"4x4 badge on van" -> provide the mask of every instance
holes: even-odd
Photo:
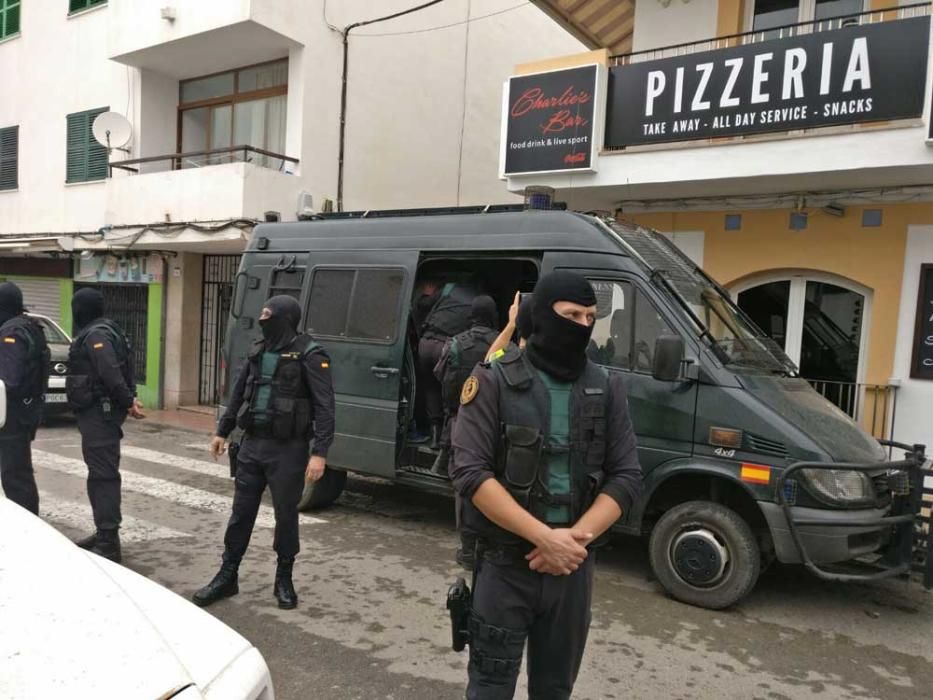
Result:
[[[462,388],[460,399],[461,404],[464,405],[469,404],[475,397],[478,393],[479,387],[479,383],[476,377],[471,375],[464,384]]]

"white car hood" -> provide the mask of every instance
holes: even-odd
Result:
[[[13,503],[0,496],[0,697],[35,698],[65,697],[132,698],[155,698],[193,683],[202,691],[235,659],[252,649],[248,641],[218,620],[182,598],[130,570],[83,551],[51,527]]]

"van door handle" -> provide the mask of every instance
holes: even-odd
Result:
[[[390,376],[399,374],[399,370],[400,369],[375,365],[370,368],[371,372],[378,377],[383,378],[387,378]]]

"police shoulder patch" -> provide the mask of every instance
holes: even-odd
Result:
[[[467,405],[475,398],[479,390],[479,381],[475,375],[471,375],[465,382],[461,391],[460,401],[461,405]]]

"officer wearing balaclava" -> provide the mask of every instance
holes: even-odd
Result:
[[[88,469],[87,489],[96,531],[90,536],[77,542],[79,546],[119,563],[122,557],[119,529],[122,519],[121,507],[120,442],[123,436],[122,425],[128,415],[136,419],[144,418],[142,405],[136,397],[135,375],[131,343],[120,326],[105,316],[103,295],[98,289],[84,288],[74,294],[72,301],[72,315],[75,334],[69,352],[69,373],[65,381],[69,404],[76,417],[81,439],[82,454]]]
[[[468,698],[512,698],[527,639],[529,697],[570,698],[582,657],[589,625],[593,575],[592,543],[630,509],[643,488],[635,438],[622,379],[587,360],[586,352],[596,314],[596,296],[587,279],[570,271],[556,271],[541,277],[534,291],[532,315],[533,329],[524,351],[512,348],[492,363],[480,365],[462,387],[460,412],[453,434],[452,480],[463,501],[464,526],[478,533],[479,541],[471,626]]]
[[[31,444],[41,419],[45,391],[47,387],[49,353],[44,333],[37,322],[24,314],[22,293],[18,286],[10,281],[0,284],[0,380],[5,384],[7,401],[6,422],[0,432],[0,482],[6,497],[34,514],[38,514],[38,493],[32,465]]]
[[[324,477],[327,452],[334,438],[335,418],[335,399],[328,354],[310,336],[299,332],[302,308],[292,296],[278,295],[266,300],[258,320],[262,335],[250,347],[246,361],[238,373],[226,411],[220,419],[209,450],[216,459],[225,452],[227,439],[236,426],[245,432],[236,459],[235,493],[232,513],[225,533],[222,566],[210,583],[195,593],[192,600],[202,607],[237,593],[239,565],[246,551],[265,487],[269,485],[275,513],[274,547],[278,558],[273,591],[279,608],[294,609],[298,602],[292,579],[293,563],[299,551],[298,505],[306,482],[314,482]]]

